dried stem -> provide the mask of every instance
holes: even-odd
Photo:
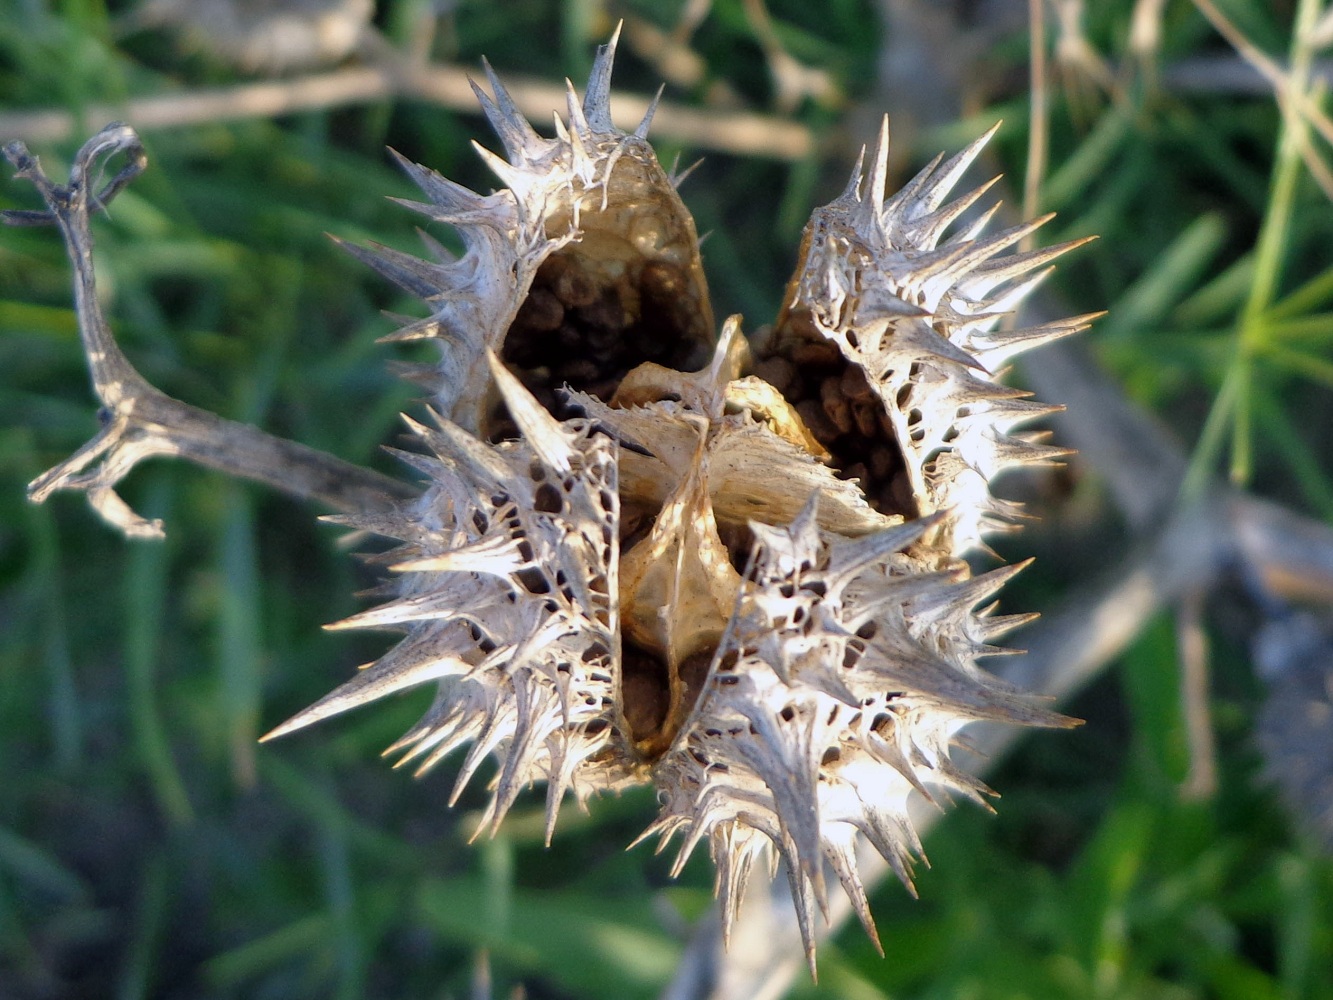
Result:
[[[1212,0],[1193,0],[1195,6],[1218,32],[1233,46],[1239,55],[1271,84],[1278,105],[1288,117],[1311,127],[1321,135],[1327,143],[1333,144],[1333,120],[1325,113],[1311,93],[1309,75],[1313,50],[1314,8],[1309,8],[1310,17],[1299,20],[1296,30],[1296,57],[1291,68],[1286,71],[1242,33],[1222,12]],[[1295,133],[1300,154],[1312,176],[1328,196],[1333,201],[1333,173],[1309,139],[1303,128]]]
[[[259,481],[298,498],[315,500],[343,513],[381,510],[415,494],[411,486],[316,450],[266,434],[252,426],[229,421],[169,397],[148,383],[121,352],[101,311],[96,295],[90,219],[147,166],[146,154],[135,131],[124,124],[112,123],[84,144],[76,156],[67,186],[54,185],[22,142],[10,143],[3,151],[18,176],[34,183],[48,210],[4,212],[1,217],[8,225],[58,225],[73,267],[76,312],[94,389],[102,405],[100,431],[72,456],[29,484],[29,499],[39,503],[58,490],[84,491],[91,506],[108,522],[132,537],[162,537],[162,523],[140,517],[115,493],[115,487],[139,462],[154,456],[180,457],[219,471]],[[128,162],[99,193],[91,189],[110,158],[123,154]]]
[[[419,66],[385,65],[359,66],[279,80],[142,97],[112,106],[88,106],[77,116],[62,109],[0,115],[0,138],[23,136],[30,142],[51,142],[74,136],[83,120],[99,121],[119,116],[142,130],[281,115],[403,98],[416,99],[469,114],[478,112],[468,73],[462,67],[434,64]],[[760,156],[783,160],[802,160],[816,152],[816,140],[810,129],[798,122],[741,111],[708,111],[661,101],[653,118],[653,135],[688,146],[744,156]],[[532,121],[549,125],[552,112],[565,109],[566,89],[544,81],[506,75],[506,86],[520,111]],[[652,98],[616,91],[610,97],[612,120],[632,130],[642,118]]]
[[[1030,96],[1030,124],[1028,142],[1027,168],[1024,180],[1023,205],[1024,218],[1034,218],[1038,214],[1042,181],[1044,176],[1048,149],[1049,107],[1047,84],[1047,64],[1044,7],[1043,0],[1029,0]],[[1021,244],[1021,251],[1029,251],[1035,247],[1036,234],[1032,233],[1025,237]]]
[[[1176,621],[1178,656],[1181,668],[1180,695],[1189,751],[1189,771],[1179,791],[1184,801],[1207,800],[1216,794],[1218,787],[1216,748],[1208,699],[1209,693],[1208,643],[1203,621],[1205,591],[1196,587],[1183,596],[1177,608]]]

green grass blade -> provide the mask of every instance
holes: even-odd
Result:
[[[229,482],[222,486],[223,524],[218,537],[218,561],[222,580],[218,612],[218,669],[221,682],[219,716],[224,721],[233,777],[242,789],[253,786],[256,776],[255,756],[262,705],[261,687],[262,635],[262,588],[256,548],[253,503],[247,488]]]
[[[0,827],[0,869],[8,872],[10,876],[31,890],[70,903],[91,899],[91,891],[85,881],[42,847],[5,828]]]
[[[1198,218],[1174,239],[1135,283],[1128,288],[1116,307],[1098,326],[1098,338],[1109,341],[1135,334],[1147,336],[1164,322],[1171,310],[1195,284],[1221,249],[1226,236],[1226,227],[1220,215],[1208,214]]]
[[[138,543],[128,548],[124,598],[125,606],[124,654],[129,698],[129,723],[141,764],[148,776],[157,805],[169,822],[180,826],[193,821],[193,810],[172,754],[167,728],[159,706],[160,682],[157,669],[160,654],[164,614],[168,603],[169,543]],[[169,522],[167,515],[171,499],[170,479],[158,474],[151,483],[142,510],[146,517],[157,517]]]

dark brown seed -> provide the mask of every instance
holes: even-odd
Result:
[[[579,267],[576,259],[571,259],[556,275],[552,284],[552,290],[566,308],[577,308],[590,305],[598,299],[598,288],[591,278]]]
[[[775,329],[772,324],[766,324],[759,327],[748,336],[749,343],[754,357],[766,359],[774,355]]]
[[[574,387],[579,388],[597,378],[600,374],[597,364],[589,358],[573,358],[555,368],[554,374],[556,384],[567,383]]]
[[[546,288],[534,287],[520,307],[514,325],[521,325],[529,330],[543,332],[558,329],[564,318],[564,307],[556,296]]]
[[[788,389],[784,394],[785,398],[794,406],[801,401],[812,398],[818,398],[818,384],[817,380],[813,385],[802,376],[798,369]]]
[[[876,417],[882,436],[892,441],[897,441],[897,434],[887,410],[881,409],[876,409]]]
[[[849,402],[840,392],[840,379],[834,376],[829,376],[820,383],[820,399],[824,411],[842,434],[848,433],[853,429],[854,423]]]
[[[607,327],[589,326],[586,333],[588,349],[592,354],[600,359],[604,357],[615,349],[624,334],[621,330]]]
[[[788,314],[781,329],[781,339],[787,342],[790,338],[811,340],[823,338],[816,325],[809,309],[802,309]]]
[[[885,480],[892,472],[896,463],[894,453],[886,443],[877,442],[877,446],[872,449],[868,456],[869,464],[872,476],[877,481]]]
[[[577,309],[579,321],[591,328],[598,328],[608,331],[620,331],[629,323],[626,312],[614,291],[609,291],[598,299]]]
[[[714,657],[715,648],[706,648],[697,651],[684,658],[677,670],[677,676],[680,680],[685,701],[691,707],[705,687],[710,667]]]
[[[771,357],[757,363],[754,367],[754,374],[785,395],[796,380],[796,367],[789,361],[780,357]]]
[[[623,661],[622,692],[622,709],[633,741],[649,739],[660,730],[665,721],[670,701],[670,695],[666,672],[650,654],[642,653],[636,656],[627,651]]]
[[[873,499],[873,505],[883,514],[900,514],[904,513],[903,509],[897,505],[895,491],[891,482],[880,487]]]
[[[797,413],[816,439],[827,446],[839,435],[838,428],[831,420],[820,403],[813,399],[807,399],[796,404]]]
[[[528,368],[520,368],[515,373],[525,387],[534,393],[549,385],[551,375],[550,368],[543,366]]]
[[[841,388],[843,395],[854,401],[871,400],[875,398],[875,394],[868,382],[862,368],[856,364],[849,364],[843,371],[841,381]]]
[[[669,353],[673,345],[657,331],[644,328],[635,328],[633,338],[631,342],[631,350],[636,356],[652,360],[660,360]]]
[[[490,421],[487,436],[490,441],[495,442],[519,438],[518,426],[506,416],[501,418],[494,418]]]
[[[584,331],[579,327],[570,323],[565,323],[559,329],[556,335],[556,342],[561,349],[566,352],[578,352],[584,350]]]
[[[670,303],[683,293],[686,283],[680,269],[673,265],[662,261],[651,261],[644,265],[640,277],[640,290],[644,297],[661,303]]]
[[[795,345],[790,352],[790,358],[798,366],[803,367],[807,366],[827,368],[832,367],[841,359],[839,348],[833,342],[821,339],[817,341],[813,340],[808,340]]]
[[[917,505],[913,497],[911,485],[907,473],[903,471],[894,476],[889,487],[889,495],[893,511],[905,514],[910,517],[916,517],[918,513]]]
[[[851,403],[853,419],[859,432],[865,437],[870,438],[877,437],[879,429],[878,414],[880,406],[877,400],[858,400]]]
[[[541,345],[534,338],[530,330],[519,326],[516,322],[507,333],[502,352],[503,359],[511,365],[527,368],[536,366],[542,362]]]

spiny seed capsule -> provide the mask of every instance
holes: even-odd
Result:
[[[438,694],[424,718],[391,749],[423,770],[466,746],[454,800],[488,756],[499,764],[483,826],[497,827],[523,787],[546,783],[548,840],[562,800],[652,782],[662,808],[643,836],[682,837],[677,872],[700,841],[709,845],[728,931],[755,862],[784,861],[812,962],[814,908],[824,908],[826,861],[875,937],[854,853],[865,836],[908,886],[919,845],[906,809],[909,793],[957,792],[979,800],[986,788],[949,762],[950,740],[973,719],[1046,726],[1068,723],[977,668],[995,638],[1027,618],[978,611],[1016,570],[972,576],[962,557],[1015,513],[989,486],[1003,469],[1048,463],[1063,453],[1014,427],[1055,410],[997,382],[994,374],[1014,353],[1085,328],[1087,316],[1015,331],[999,325],[1069,245],[1005,254],[1045,219],[982,236],[991,212],[955,228],[988,185],[947,203],[945,198],[991,135],[930,164],[895,195],[886,195],[887,128],[839,198],[813,213],[780,314],[765,337],[748,344],[735,316],[716,334],[694,223],[645,139],[651,112],[631,135],[612,125],[608,100],[614,41],[599,52],[586,93],[548,140],[530,128],[488,66],[491,94],[475,89],[506,154],[481,153],[506,187],[481,196],[411,162],[402,163],[429,200],[408,206],[459,231],[466,253],[422,260],[384,248],[349,250],[428,303],[433,312],[387,339],[433,339],[441,349],[432,426],[408,420],[425,453],[406,457],[426,478],[425,494],[389,515],[341,520],[397,539],[398,596],[335,627],[405,629],[406,637],[374,664],[269,735],[276,736],[408,687],[434,683]]]

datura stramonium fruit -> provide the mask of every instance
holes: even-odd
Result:
[[[944,201],[991,134],[925,168],[896,195],[886,196],[887,129],[839,198],[813,213],[776,323],[748,343],[735,316],[716,334],[693,221],[645,138],[649,119],[627,135],[609,117],[613,44],[600,50],[582,104],[573,95],[552,139],[534,132],[488,67],[492,96],[475,89],[506,156],[479,151],[506,187],[483,197],[409,161],[403,164],[430,201],[408,206],[458,230],[467,252],[427,262],[383,248],[351,250],[435,310],[390,339],[437,338],[442,354],[432,426],[409,421],[429,455],[408,457],[429,479],[426,494],[391,516],[341,520],[401,541],[391,560],[402,581],[395,600],[341,622],[338,627],[403,629],[407,636],[382,658],[274,732],[280,734],[414,685],[436,683],[438,693],[426,716],[391,749],[424,769],[467,745],[455,798],[488,755],[499,763],[483,825],[497,827],[522,788],[545,781],[548,839],[562,799],[652,782],[662,809],[643,836],[682,837],[676,871],[703,840],[713,858],[725,927],[731,925],[754,863],[784,862],[808,950],[813,948],[813,909],[825,907],[826,861],[874,936],[854,851],[863,834],[907,885],[920,846],[908,816],[908,795],[942,789],[978,799],[986,788],[950,763],[950,741],[973,719],[1056,726],[1067,722],[977,668],[995,638],[1028,618],[977,611],[1016,571],[1009,567],[973,577],[962,557],[1017,513],[989,489],[1003,469],[1048,463],[1063,453],[1013,428],[1055,410],[997,382],[994,373],[1015,353],[1084,328],[1084,317],[1022,330],[999,326],[1068,245],[1002,255],[1045,219],[982,236],[989,213],[944,236],[990,186]]]
[[[754,864],[785,867],[808,953],[813,960],[814,909],[826,910],[826,864],[874,937],[855,850],[864,836],[907,885],[920,845],[909,816],[908,796],[956,792],[980,801],[986,787],[950,762],[951,742],[974,719],[1051,727],[1069,722],[977,667],[998,636],[1028,618],[993,615],[987,603],[1016,568],[973,576],[963,557],[1018,513],[989,489],[1002,470],[1050,462],[1063,453],[1014,428],[1055,410],[996,380],[1015,353],[1085,328],[1088,316],[1019,330],[1000,325],[1069,245],[1006,254],[1045,219],[982,236],[991,212],[968,214],[989,185],[945,201],[990,134],[950,159],[937,158],[895,195],[886,195],[887,128],[837,199],[812,214],[777,321],[747,341],[735,316],[715,328],[694,223],[645,138],[651,112],[632,135],[612,125],[609,89],[614,43],[600,50],[582,104],[573,95],[550,140],[533,131],[488,67],[492,95],[476,91],[506,155],[480,152],[506,187],[481,196],[411,162],[403,164],[429,200],[409,207],[457,229],[466,251],[456,259],[435,244],[430,262],[384,248],[350,250],[428,304],[432,312],[387,339],[435,339],[441,350],[429,423],[409,422],[421,449],[404,457],[427,477],[420,498],[340,522],[400,541],[387,558],[397,582],[396,597],[335,627],[401,630],[405,638],[348,682],[271,733],[272,737],[421,683],[438,690],[429,711],[391,750],[424,769],[466,746],[454,798],[489,756],[498,763],[482,828],[496,829],[523,788],[545,781],[548,839],[562,800],[651,782],[662,808],[643,836],[681,840],[675,870],[705,841],[714,863],[724,929],[729,932]]]

